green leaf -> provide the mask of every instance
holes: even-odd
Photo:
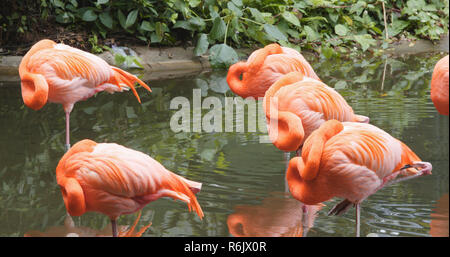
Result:
[[[224,68],[229,66],[237,62],[238,60],[238,56],[235,50],[227,45],[225,44],[217,44],[210,48],[210,54],[209,58],[212,66],[214,68]]]
[[[240,8],[239,8],[232,2],[228,2],[227,5],[228,9],[232,11],[236,16],[240,17],[244,14],[243,13]]]
[[[60,8],[64,8],[64,3],[59,0],[53,0],[53,5]]]
[[[115,65],[118,66],[122,65],[125,61],[126,60],[125,56],[123,56],[119,54],[115,54],[114,58],[115,60]]]
[[[289,22],[295,25],[296,26],[300,26],[300,22],[297,16],[291,12],[287,11],[285,11],[281,14],[284,19]]]
[[[396,20],[395,18],[388,28],[388,32],[389,36],[395,36],[402,32],[409,24],[409,22],[401,20]]]
[[[126,29],[125,24],[126,19],[125,16],[121,10],[119,8],[118,12],[118,16],[119,22],[122,27],[122,28]]]
[[[273,39],[273,41],[286,41],[288,40],[286,35],[281,32],[276,26],[268,24],[264,24],[264,30],[268,35],[269,37]]]
[[[327,15],[329,15],[330,19],[333,23],[336,23],[337,22],[339,17],[339,13],[335,12],[331,12]]]
[[[157,36],[159,40],[159,42],[163,39],[164,35],[164,28],[162,23],[160,22],[156,22],[155,25],[155,31]]]
[[[323,46],[322,45],[321,52],[325,58],[329,59],[333,56],[334,52],[334,50],[332,48]]]
[[[345,89],[347,85],[347,82],[345,81],[339,81],[335,84],[334,89],[338,90]]]
[[[128,14],[128,15],[125,22],[125,28],[128,28],[133,25],[136,21],[138,14],[138,10],[136,9],[132,11]]]
[[[348,30],[346,26],[341,24],[337,24],[334,29],[335,29],[335,33],[340,36],[345,36],[347,34]]]
[[[328,21],[325,17],[319,16],[313,16],[315,17],[311,17],[303,18],[301,20],[302,22],[306,22],[321,21],[328,23]]]
[[[78,3],[77,0],[70,0],[70,2],[74,7],[78,7]]]
[[[376,40],[372,38],[369,34],[366,34],[362,35],[355,35],[353,36],[353,40],[360,44],[362,48],[363,51],[365,51],[371,46],[375,46],[376,44]]]
[[[114,28],[113,27],[113,21],[109,13],[110,12],[104,12],[99,15],[99,16],[101,23],[110,29]]]
[[[225,22],[219,17],[216,17],[213,22],[213,26],[210,32],[210,39],[215,40],[222,40],[225,34],[226,26]]]
[[[97,0],[96,5],[98,5],[105,4],[109,2],[109,0]]]
[[[201,0],[189,0],[188,3],[189,1],[189,6],[193,8],[197,7],[201,2]]]
[[[233,3],[237,6],[241,7],[243,5],[242,0],[232,0]]]
[[[356,4],[352,5],[351,9],[350,7],[350,13],[354,13],[358,16],[362,13],[367,5],[367,3],[363,1],[359,1]]]
[[[260,11],[254,8],[248,8],[250,11],[252,16],[257,22],[264,23],[266,22],[263,15],[259,12]]]
[[[312,42],[318,40],[320,37],[320,35],[310,27],[308,26],[304,26],[304,31],[306,35],[307,41]]]
[[[88,22],[95,21],[97,18],[97,14],[91,9],[86,9],[82,14],[81,18],[83,19],[81,20],[88,21]]]
[[[142,21],[140,28],[141,30],[148,31],[150,32],[155,31],[155,27],[152,25],[153,24],[147,21]]]
[[[67,12],[64,12],[64,13],[57,15],[55,19],[59,23],[65,24],[71,22],[70,16],[69,16]]]
[[[345,15],[344,14],[343,18],[347,23],[350,27],[351,26],[353,25],[353,21],[349,16]]]
[[[205,53],[208,49],[209,44],[208,37],[206,34],[202,33],[202,35],[201,33],[197,42],[197,44],[194,50],[194,54],[195,56],[199,56]]]

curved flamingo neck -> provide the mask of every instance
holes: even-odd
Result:
[[[256,92],[260,85],[256,85],[259,81],[255,78],[261,70],[268,55],[277,54],[283,53],[281,46],[277,44],[270,44],[265,47],[254,52],[252,54],[246,62],[239,62],[231,66],[228,71],[227,80],[231,90],[235,93],[244,98],[251,96],[257,97],[261,95],[261,92]]]
[[[330,199],[334,196],[327,186],[327,182],[323,179],[318,179],[310,181],[306,181],[301,177],[300,172],[304,167],[304,163],[301,157],[295,157],[290,160],[287,172],[286,173],[286,178],[288,182],[289,189],[293,197],[303,203],[309,205],[320,203]]]
[[[327,184],[328,176],[319,176],[319,170],[322,160],[322,155],[325,144],[329,139],[344,129],[342,123],[336,120],[330,120],[324,123],[307,138],[303,146],[302,153],[302,157],[294,157],[289,163],[288,170],[286,175],[290,190],[295,198],[306,204],[314,204],[325,201],[334,196]]]
[[[75,177],[75,172],[76,166],[72,165],[72,166],[67,165],[68,159],[75,154],[82,152],[92,152],[97,144],[91,140],[86,139],[77,143],[65,153],[61,160],[60,160],[56,169],[56,176],[57,182],[60,187],[62,192],[63,198],[66,208],[70,215],[75,216],[79,216],[86,212],[86,204],[83,190],[80,184]]]
[[[248,65],[244,62],[239,62],[237,63],[232,65],[229,69],[227,76],[227,82],[231,90],[238,95],[244,98],[250,95],[251,95],[251,88],[248,88],[244,81],[245,80],[240,80],[241,74],[243,78],[243,73],[247,71],[248,67]]]
[[[47,101],[48,97],[48,84],[45,78],[40,74],[34,74],[30,72],[28,68],[30,59],[34,54],[43,49],[52,48],[56,43],[48,39],[44,39],[35,44],[25,55],[22,59],[19,68],[19,74],[21,78],[21,83],[22,97],[25,104],[33,110],[37,110],[43,107]]]
[[[305,142],[304,146],[302,150],[302,159],[305,166],[299,171],[301,177],[305,180],[309,181],[314,179],[317,177],[322,159],[322,154],[326,143],[329,139],[344,129],[342,123],[336,120],[329,120],[323,124],[309,136]]]
[[[279,45],[275,43],[265,46],[264,48],[254,52],[255,56],[252,56],[251,61],[248,65],[248,72],[252,74],[256,74],[261,68],[266,60],[267,56],[275,54],[279,54],[283,53],[283,50],[280,45]]]
[[[269,136],[276,147],[284,151],[296,151],[302,145],[304,137],[304,131],[301,119],[293,113],[285,111],[278,111],[278,99],[275,95],[278,90],[283,87],[294,83],[303,80],[304,77],[302,73],[298,72],[292,72],[286,75],[285,75],[278,80],[266,91],[263,103],[263,107],[269,124]]]

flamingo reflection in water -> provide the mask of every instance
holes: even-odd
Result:
[[[449,237],[449,194],[447,193],[443,195],[440,198],[437,202],[431,213],[430,232],[429,232],[431,236],[436,237]]]
[[[234,208],[235,212],[229,215],[227,219],[227,223],[230,234],[236,237],[305,237],[310,228],[313,227],[317,212],[322,208],[323,204],[313,205],[305,205],[287,195],[283,195],[286,197],[269,197],[264,199],[261,205],[239,205]]]
[[[34,230],[33,231],[29,231],[24,234],[24,237],[109,237],[113,236],[111,223],[108,223],[107,227],[101,230],[98,230],[87,227],[76,227],[74,222],[71,216],[66,215],[63,226],[56,226],[48,228],[47,230],[43,232]],[[131,227],[122,225],[118,227],[118,237],[141,237],[144,232],[151,226],[151,222],[137,231],[134,231],[139,221],[141,216],[141,212],[139,212],[138,216]]]

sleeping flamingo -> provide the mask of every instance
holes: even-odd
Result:
[[[360,235],[360,205],[363,200],[385,186],[412,178],[431,174],[432,166],[429,162],[424,162],[407,146],[384,131],[372,125],[352,122],[340,122],[336,120],[329,120],[323,124],[308,137],[304,144],[301,157],[295,157],[290,161],[286,176],[293,197],[305,204],[315,204],[326,201],[334,197],[346,198],[331,209],[328,215],[341,215],[352,205],[356,207],[356,236]],[[399,174],[403,177],[396,178]]]
[[[23,58],[19,67],[19,73],[21,80],[22,97],[25,104],[33,110],[39,110],[45,105],[47,101],[62,104],[66,115],[66,151],[70,146],[70,114],[75,103],[93,96],[96,92],[106,91],[110,93],[131,89],[140,103],[140,99],[134,87],[134,83],[137,82],[151,92],[150,88],[143,82],[135,76],[116,67],[111,66],[99,57],[84,51],[62,44],[58,44],[51,40],[45,39],[34,44]]]
[[[281,150],[286,152],[297,151],[297,155],[305,139],[324,122],[331,119],[335,119],[341,121],[350,121],[368,123],[370,119],[365,116],[354,114],[353,110],[339,93],[332,88],[317,80],[305,77],[301,72],[292,72],[285,75],[278,80],[266,91],[263,103],[268,129],[269,136],[274,145]]]
[[[440,60],[435,66],[432,76],[431,85],[430,95],[433,103],[438,112],[443,115],[449,115],[449,54]]]
[[[57,182],[61,189],[65,205],[69,214],[73,216],[80,216],[89,211],[99,212],[105,214],[110,218],[113,230],[113,236],[117,236],[116,220],[120,215],[133,213],[141,209],[149,203],[161,197],[170,197],[187,203],[190,212],[193,208],[201,219],[204,215],[202,210],[194,194],[200,191],[201,183],[188,180],[164,168],[161,164],[145,154],[114,143],[97,143],[91,140],[85,139],[75,144],[61,159],[56,170],[56,176]]]
[[[309,63],[306,60],[298,51],[287,47],[282,47],[275,43],[255,51],[251,54],[246,62],[241,61],[232,65],[229,69],[227,76],[227,83],[232,91],[243,98],[250,97],[263,97],[267,89],[279,78],[283,75],[293,71],[298,71],[305,75],[305,76],[320,80]]]

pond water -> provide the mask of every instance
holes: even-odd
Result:
[[[234,132],[172,132],[169,121],[179,109],[170,109],[170,102],[180,95],[194,105],[194,88],[201,92],[201,101],[212,95],[224,102],[226,97],[236,97],[229,89],[225,79],[226,71],[214,71],[191,77],[147,82],[154,92],[150,93],[138,88],[143,104],[138,103],[131,92],[113,94],[101,93],[86,101],[77,103],[71,115],[71,144],[86,138],[99,142],[114,142],[150,155],[172,171],[203,184],[202,191],[196,195],[206,217],[200,221],[194,212],[189,213],[184,203],[165,198],[151,203],[144,208],[137,227],[153,223],[142,236],[300,236],[305,227],[309,228],[307,236],[355,236],[354,209],[339,217],[327,216],[327,212],[341,199],[333,199],[310,209],[308,220],[302,222],[301,204],[286,193],[284,176],[286,163],[283,153],[271,144],[259,142],[265,132],[260,127],[255,131],[236,132],[236,127],[247,123],[247,119],[256,115],[247,110],[244,117],[233,118]],[[358,114],[369,116],[372,123],[404,142],[424,160],[433,163],[433,175],[396,184],[379,191],[363,202],[361,210],[361,236],[448,236],[449,148],[449,116],[438,115],[429,97],[429,85],[434,64],[444,55],[440,52],[399,57],[378,57],[363,59],[345,59],[323,60],[308,58],[317,73],[325,83],[339,91]],[[64,152],[65,129],[64,114],[61,104],[48,104],[38,112],[23,106],[19,82],[0,85],[0,236],[66,236],[70,231],[82,235],[108,234],[109,219],[102,214],[92,213],[73,218],[73,225],[66,221],[66,213],[61,194],[55,178],[55,169]],[[138,214],[131,214],[119,217],[118,225],[128,226],[133,223]],[[202,118],[211,110],[207,108],[202,110]]]

